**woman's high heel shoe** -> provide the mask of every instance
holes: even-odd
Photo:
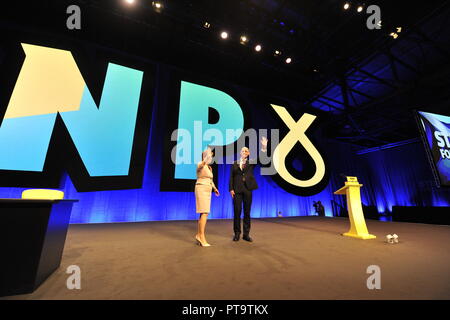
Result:
[[[211,246],[211,245],[207,243],[203,243],[198,237],[196,234],[195,238],[197,242],[197,244],[203,247],[207,247]]]

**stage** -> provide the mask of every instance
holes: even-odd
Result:
[[[70,225],[61,267],[53,274],[32,294],[7,297],[2,299],[136,299],[193,300],[202,299],[223,300],[245,300],[350,299],[450,299],[450,226],[444,226],[367,220],[368,230],[378,238],[374,240],[359,240],[341,236],[350,226],[347,218],[291,217],[291,218],[252,219],[252,237],[256,240],[252,243],[244,241],[232,242],[232,220],[209,220],[207,226],[207,239],[213,246],[204,248],[197,246],[194,241],[197,225],[197,221],[171,221],[132,223]],[[66,286],[66,267],[77,264],[81,269],[81,290],[69,290]],[[366,285],[367,277],[366,268],[371,265],[378,265],[381,269],[381,290],[369,290]],[[385,234],[399,234],[400,243],[392,245],[385,242]]]

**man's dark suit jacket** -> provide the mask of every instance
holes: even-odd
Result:
[[[248,160],[243,170],[240,169],[239,164],[239,160],[234,162],[231,169],[229,185],[229,191],[234,190],[235,193],[240,193],[245,191],[245,187],[250,191],[254,190],[258,188],[258,186],[253,174],[253,170],[256,164],[250,164]]]

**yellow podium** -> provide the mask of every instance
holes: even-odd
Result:
[[[363,213],[361,202],[360,189],[363,185],[357,181],[357,177],[353,177],[347,176],[347,181],[345,182],[345,186],[334,192],[334,194],[339,195],[346,195],[347,199],[347,204],[349,217],[351,225],[350,229],[347,233],[343,233],[343,235],[360,239],[375,239],[377,236],[369,234],[366,225]]]

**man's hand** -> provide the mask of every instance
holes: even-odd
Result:
[[[232,197],[233,199],[235,195],[235,194],[234,190],[231,190],[230,193]]]
[[[267,138],[263,136],[260,141],[262,148],[260,149],[264,152],[266,152],[267,148],[268,140]]]

